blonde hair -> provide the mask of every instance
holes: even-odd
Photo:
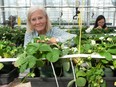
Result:
[[[51,28],[51,23],[49,19],[48,15],[45,9],[45,8],[37,6],[33,6],[29,8],[27,15],[27,28],[26,32],[33,32],[34,31],[31,25],[30,20],[31,16],[35,11],[40,10],[44,13],[42,14],[45,14],[47,20],[46,29],[45,27],[45,32],[49,31]]]

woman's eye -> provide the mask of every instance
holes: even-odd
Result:
[[[43,18],[41,17],[39,17],[38,20]]]
[[[35,18],[31,20],[33,21],[37,20],[35,19]]]

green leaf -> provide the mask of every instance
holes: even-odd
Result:
[[[1,62],[0,65],[0,71],[4,66]]]
[[[108,62],[108,61],[104,59],[102,60],[101,61],[105,64],[109,63]]]
[[[20,72],[23,73],[27,68],[28,62],[27,62],[23,64],[22,64],[20,68]]]
[[[46,54],[42,54],[42,58],[46,58]]]
[[[102,75],[100,74],[104,71],[101,69],[96,69],[95,75]]]
[[[53,49],[52,52],[54,61],[53,59],[53,62],[55,62],[59,59],[60,51],[57,49]]]
[[[51,62],[56,62],[59,58],[60,51],[57,49],[53,49],[52,52],[48,53],[46,56],[47,59]]]
[[[98,53],[102,56],[106,56],[105,57],[108,61],[112,60],[112,56],[109,52],[103,51],[100,53]]]
[[[92,47],[91,46],[90,44],[84,44],[84,49],[88,50]]]
[[[80,77],[76,79],[76,82],[77,86],[85,86],[86,84],[86,79],[81,77]]]
[[[28,57],[27,55],[28,63],[28,68],[32,68],[36,63],[36,58],[33,56],[29,55]]]
[[[86,76],[86,73],[83,71],[81,70],[77,72],[76,75],[77,76]]]
[[[44,66],[45,62],[39,59],[39,60],[36,61],[36,67],[40,67]]]
[[[116,60],[114,60],[113,63],[114,68],[116,68]]]
[[[40,48],[38,49],[41,51],[52,51],[51,47],[47,44],[41,44]]]
[[[65,71],[69,71],[70,67],[70,62],[66,59],[62,59],[63,69]]]
[[[70,50],[70,48],[66,48],[68,49],[63,49],[62,51],[62,55],[68,55],[68,54]]]
[[[111,59],[112,61],[112,55],[110,53],[106,52],[104,56],[106,57],[106,59],[110,61]]]
[[[24,53],[22,54],[20,54],[17,58],[16,62],[13,64],[17,67],[18,67],[25,63],[27,60],[25,57],[26,54]]]
[[[45,40],[46,36],[44,35],[40,35],[39,38],[40,36],[40,40]]]
[[[52,61],[52,52],[48,52],[50,53],[47,53],[46,58],[50,61]]]
[[[106,51],[112,54],[116,54],[116,49],[109,49]]]
[[[28,44],[26,48],[27,55],[28,54],[32,54],[36,53],[40,46],[40,44],[38,43],[30,43],[32,44]]]

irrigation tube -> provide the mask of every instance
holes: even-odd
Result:
[[[73,65],[72,58],[70,58],[71,65],[73,73],[74,79],[76,82],[75,70]],[[77,84],[75,82],[75,86],[77,87]]]
[[[59,58],[76,58],[80,57],[85,58],[89,57],[98,59],[105,58],[105,57],[98,54],[72,54],[70,55],[66,55]],[[12,62],[17,60],[17,58],[0,58],[0,62]],[[116,55],[112,55],[112,58],[115,59],[116,59]],[[42,59],[45,60],[45,58]]]
[[[57,78],[54,67],[52,62],[50,62],[52,67],[53,72],[55,79],[57,87],[59,87],[58,81]]]
[[[76,58],[80,57],[85,58],[89,57],[98,59],[105,58],[105,57],[98,54],[70,54],[72,55],[67,55],[60,57],[63,58]],[[116,55],[112,55],[112,58],[115,59],[116,59]]]

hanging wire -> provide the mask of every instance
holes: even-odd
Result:
[[[57,78],[54,67],[52,62],[50,62],[52,67],[53,72],[55,79],[57,87],[59,87],[58,81]]]

